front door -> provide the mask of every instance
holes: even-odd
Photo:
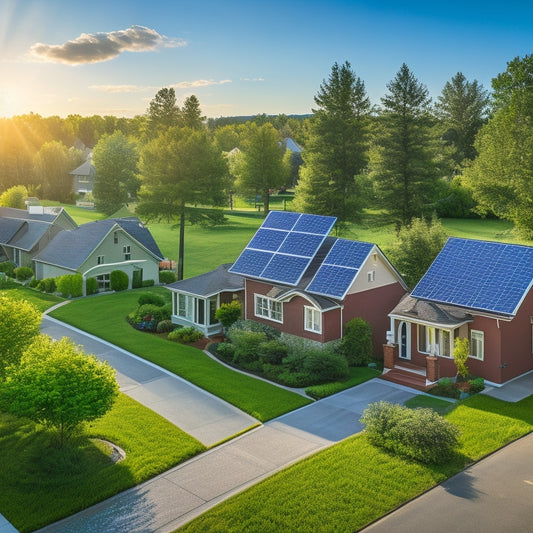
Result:
[[[399,325],[398,330],[399,354],[399,358],[406,360],[411,360],[410,347],[410,328],[408,323],[402,321]]]

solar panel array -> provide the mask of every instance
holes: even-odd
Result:
[[[357,273],[368,256],[374,245],[370,243],[338,239],[333,246],[307,288],[308,291],[320,295],[343,299],[352,284]]]
[[[237,259],[230,269],[231,272],[258,278],[267,281],[279,282],[290,285],[298,285],[304,273],[336,221],[335,217],[312,215],[279,211],[271,211],[250,242]]]
[[[429,269],[412,292],[413,297],[486,311],[510,315],[515,313],[526,292],[533,282],[533,247],[456,238],[450,238]]]

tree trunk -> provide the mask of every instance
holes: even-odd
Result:
[[[178,264],[177,267],[177,277],[178,281],[183,280],[184,266],[184,241],[185,219],[185,207],[183,206],[181,210],[180,219],[179,242]]]
[[[264,206],[264,212],[265,216],[267,216],[269,212],[269,206],[270,194],[269,189],[266,189],[264,192],[263,204]]]

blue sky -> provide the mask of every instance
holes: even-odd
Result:
[[[533,2],[511,0],[493,5],[489,2],[463,1],[390,2],[386,1],[297,1],[112,0],[84,2],[57,0],[0,0],[0,117],[32,112],[44,115],[95,114],[131,117],[145,112],[151,99],[160,88],[174,86],[180,103],[191,94],[196,94],[207,117],[240,115],[311,113],[313,98],[334,63],[348,61],[363,80],[372,102],[376,105],[404,61],[435,98],[447,80],[460,71],[470,80],[477,79],[489,90],[491,79],[504,70],[511,59],[533,53]]]

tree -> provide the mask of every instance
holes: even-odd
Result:
[[[136,175],[139,156],[136,145],[122,133],[118,131],[110,135],[104,135],[98,142],[93,151],[93,161],[96,171],[96,180],[93,192],[95,200],[96,208],[110,216],[128,202],[130,198],[135,198],[139,185]]]
[[[10,188],[3,192],[0,196],[0,206],[21,209],[25,209],[26,207],[25,201],[28,197],[28,192],[26,187],[22,185],[18,185]]]
[[[408,224],[412,218],[423,214],[425,206],[435,200],[439,176],[435,146],[431,135],[430,100],[427,89],[414,75],[404,63],[394,79],[387,84],[388,93],[381,100],[384,107],[380,119],[380,128],[377,139],[377,145],[372,164],[372,177],[381,203],[395,219],[397,223]]]
[[[148,114],[148,128],[154,137],[169,128],[178,126],[180,121],[181,111],[176,101],[176,97],[174,88],[161,88],[149,105]]]
[[[228,171],[226,162],[220,151],[211,141],[206,130],[197,131],[186,128],[171,128],[163,134],[146,145],[142,151],[139,168],[142,186],[139,192],[140,201],[136,213],[149,219],[163,219],[170,220],[178,218],[180,230],[177,274],[179,280],[183,279],[184,253],[184,233],[186,214],[190,216],[199,215],[204,218],[211,216],[213,212],[188,209],[191,205],[216,206],[222,205],[225,199],[224,192]]]
[[[457,168],[461,167],[465,159],[473,160],[477,154],[474,145],[476,133],[486,120],[489,102],[488,92],[476,80],[469,82],[462,73],[458,72],[451,80],[446,83],[436,104],[436,111],[445,128],[443,139],[454,148],[453,159]]]
[[[396,242],[388,254],[392,262],[403,276],[407,284],[412,288],[419,281],[439,253],[446,242],[447,236],[439,220],[434,219],[430,222],[423,219],[415,218],[407,225],[400,228]]]
[[[7,411],[16,415],[58,430],[60,446],[74,433],[83,422],[91,421],[102,416],[110,410],[120,390],[115,378],[115,370],[105,362],[101,362],[94,356],[82,353],[71,340],[65,337],[57,342],[47,335],[40,335],[25,351],[18,367],[11,367],[8,371],[2,392],[2,405],[7,406]]]
[[[310,125],[310,135],[302,155],[304,163],[300,170],[300,179],[295,191],[294,205],[298,210],[316,214],[337,216],[340,222],[355,220],[360,216],[364,203],[364,181],[361,176],[368,163],[368,134],[370,102],[366,94],[364,83],[352,70],[349,61],[342,65],[334,64],[328,81],[324,80],[314,100],[318,107],[314,112]]]
[[[181,113],[181,124],[186,127],[197,130],[204,127],[203,121],[207,118],[201,115],[200,104],[198,99],[194,94],[185,99]]]
[[[344,329],[342,341],[336,350],[345,357],[350,366],[364,366],[369,363],[373,355],[372,332],[370,324],[361,318],[357,317],[347,322]]]
[[[482,127],[477,136],[475,146],[479,155],[463,173],[463,183],[472,190],[478,213],[483,215],[493,213],[499,217],[512,221],[520,232],[527,238],[533,237],[533,56],[527,56],[522,60],[516,58],[508,64],[507,71],[493,79],[495,106],[497,110],[487,124]]]
[[[215,314],[215,318],[222,324],[224,328],[228,328],[241,318],[242,314],[242,306],[238,300],[234,300],[228,303],[222,303],[220,307],[216,310]]]
[[[457,369],[458,376],[464,379],[468,376],[469,372],[467,362],[470,352],[470,346],[469,339],[465,338],[456,338],[454,341],[453,359]]]
[[[32,304],[24,300],[14,300],[5,296],[0,296],[0,382],[5,378],[5,369],[10,365],[17,365],[23,352],[39,334],[40,324],[42,319],[41,314],[37,308]]]
[[[83,162],[83,155],[81,151],[74,149],[68,149],[62,142],[56,141],[51,141],[42,145],[36,157],[35,164],[35,172],[43,186],[43,194],[45,198],[52,199],[64,203],[72,201],[73,189],[73,177],[69,173]]]
[[[262,196],[265,214],[269,213],[270,190],[277,188],[285,183],[289,171],[283,163],[283,150],[279,143],[279,136],[274,127],[269,123],[259,126],[254,123],[250,123],[242,147],[242,156],[238,159],[236,187],[242,191],[251,191]]]

